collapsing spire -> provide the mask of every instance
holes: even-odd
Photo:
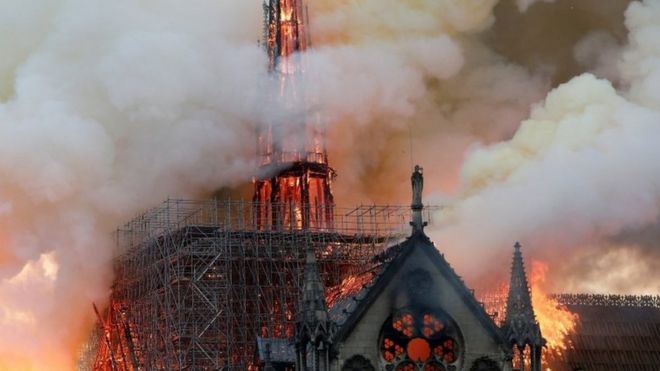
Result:
[[[540,328],[535,316],[531,299],[531,293],[525,271],[524,266],[520,243],[516,242],[514,249],[513,259],[511,271],[511,277],[507,302],[507,307],[505,320],[503,325],[503,329],[505,337],[510,344],[518,348],[521,354],[521,369],[524,369],[523,351],[526,346],[530,346],[532,355],[531,366],[533,371],[540,370],[541,350],[545,343],[541,333]]]
[[[310,45],[310,39],[308,29],[308,20],[307,7],[304,0],[266,0],[264,4],[264,30],[265,44],[269,57],[271,71],[280,65],[280,59],[289,57],[295,53],[304,52]]]
[[[276,109],[268,121],[261,124],[257,131],[257,152],[260,168],[255,180],[254,201],[258,203],[257,220],[262,229],[305,229],[309,228],[328,229],[333,228],[334,202],[331,187],[335,172],[329,165],[326,147],[325,126],[318,113],[309,111],[309,107],[314,105],[304,91],[304,53],[310,46],[307,10],[304,0],[268,0],[264,5],[265,16],[264,23],[265,46],[269,57],[269,70],[277,82],[279,94],[274,99]]]

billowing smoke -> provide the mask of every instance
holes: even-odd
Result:
[[[317,47],[309,58],[321,109],[330,122],[332,159],[339,171],[338,200],[353,202],[407,202],[409,193],[407,176],[413,162],[427,163],[427,183],[438,196],[433,201],[448,204],[436,217],[439,227],[431,232],[459,271],[476,283],[507,273],[512,242],[521,239],[529,257],[551,262],[548,290],[638,293],[659,292],[658,281],[645,279],[658,263],[657,248],[621,237],[657,227],[657,172],[653,163],[657,133],[655,78],[654,15],[657,1],[635,2],[626,12],[627,2],[566,1],[502,3],[472,2],[362,2],[358,4],[316,2],[314,22]]]
[[[105,303],[111,278],[112,230],[130,217],[170,196],[193,197],[248,179],[252,175],[251,150],[244,145],[254,141],[250,122],[255,122],[256,82],[265,71],[265,58],[257,46],[261,11],[259,1],[181,1],[0,0],[0,255],[0,369],[72,369],[76,350],[93,320],[92,302]]]
[[[660,134],[660,50],[656,41],[660,33],[660,1],[633,2],[625,13],[629,33],[627,45],[621,48],[610,36],[602,33],[590,34],[575,47],[576,57],[581,63],[590,62],[594,73],[612,79],[618,86],[617,90],[612,82],[587,73],[576,77],[554,89],[532,112],[510,140],[489,146],[473,148],[463,166],[459,196],[442,215],[444,227],[439,234],[439,240],[471,250],[471,255],[455,253],[462,265],[484,265],[502,252],[493,248],[520,239],[527,242],[534,256],[553,263],[552,289],[562,291],[658,293],[660,278],[656,273],[660,254],[657,240],[648,237],[657,235],[660,173],[656,160],[660,154],[657,144]]]
[[[318,106],[330,124],[330,141],[331,161],[338,170],[337,200],[349,204],[364,202],[408,202],[410,192],[408,182],[412,162],[432,159],[438,169],[427,172],[428,182],[446,191],[454,190],[465,150],[474,142],[491,142],[509,138],[522,120],[528,115],[531,104],[542,99],[549,88],[549,78],[544,67],[535,70],[510,63],[495,52],[481,40],[483,32],[493,25],[495,1],[423,1],[419,2],[366,0],[358,2],[315,1],[310,3],[313,17],[313,33],[316,47],[309,55],[310,73],[315,84]]]
[[[427,190],[448,206],[438,218],[441,227],[432,233],[459,271],[476,278],[487,270],[506,272],[511,242],[520,238],[535,256],[552,262],[550,273],[567,270],[550,282],[568,290],[600,287],[600,272],[612,273],[602,287],[636,291],[642,286],[615,286],[614,262],[621,271],[644,269],[639,261],[658,262],[656,250],[644,235],[656,225],[658,170],[652,165],[659,105],[656,33],[658,2],[649,1],[631,6],[626,18],[631,40],[625,46],[621,9],[592,0],[574,13],[569,1],[399,0],[309,0],[314,48],[306,57],[310,99],[328,122],[331,162],[340,175],[335,185],[338,202],[408,202],[410,165],[417,161],[426,167]],[[272,93],[265,77],[266,57],[257,46],[261,24],[261,0],[117,1],[79,0],[0,0],[0,185],[0,369],[72,369],[76,348],[92,324],[91,301],[104,302],[111,282],[112,230],[131,216],[169,197],[196,197],[249,180],[253,172],[254,124],[282,113],[262,101]],[[526,48],[516,48],[511,37],[530,37],[537,28],[562,31],[563,45],[543,34]],[[586,69],[613,83],[585,74],[556,89],[538,106],[553,86]],[[559,262],[556,256],[590,259],[587,266],[576,261]],[[586,29],[561,25],[571,20],[588,24]],[[562,10],[549,18],[539,12],[549,8]],[[507,264],[493,267],[493,256]]]

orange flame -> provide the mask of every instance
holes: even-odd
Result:
[[[532,300],[535,313],[540,325],[542,334],[547,341],[547,346],[549,351],[561,354],[569,345],[567,337],[575,331],[579,318],[577,314],[571,312],[556,300],[547,295],[543,287],[548,269],[547,264],[537,261],[533,261],[530,279],[530,283],[532,287]]]
[[[574,313],[547,294],[544,286],[546,274],[548,270],[547,264],[537,261],[533,261],[530,277],[530,282],[532,293],[532,304],[543,335],[547,342],[547,348],[543,355],[545,365],[550,358],[561,358],[563,354],[570,346],[570,335],[574,333],[579,319],[578,315]],[[503,283],[480,297],[486,310],[492,317],[496,324],[501,325],[505,318],[508,292],[508,284]]]
[[[351,275],[343,279],[340,284],[327,290],[326,299],[328,306],[332,306],[342,299],[348,296],[357,294],[361,289],[373,279],[373,272],[367,272],[361,274]]]
[[[508,284],[502,283],[495,288],[480,296],[479,299],[483,304],[486,311],[498,326],[501,326],[505,318],[507,303],[508,289]]]

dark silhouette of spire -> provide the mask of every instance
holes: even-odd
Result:
[[[306,254],[306,259],[302,300],[302,312],[305,322],[327,321],[327,305],[325,299],[325,293],[314,251],[308,247]]]
[[[336,331],[336,325],[329,317],[327,305],[325,298],[325,293],[314,251],[309,246],[307,250],[302,297],[299,315],[296,325],[296,336],[295,341],[297,370],[324,371],[330,370],[330,352],[332,344],[332,338]],[[311,364],[307,365],[309,360]]]
[[[514,249],[513,259],[511,271],[511,277],[507,302],[507,307],[505,320],[503,326],[504,336],[511,345],[517,347],[521,355],[520,365],[524,370],[524,350],[527,345],[531,350],[531,360],[529,363],[533,371],[540,370],[541,364],[541,351],[545,343],[540,330],[539,324],[535,316],[532,303],[530,290],[524,266],[520,243],[516,242]]]

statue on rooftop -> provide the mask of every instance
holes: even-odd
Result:
[[[411,177],[412,189],[413,189],[412,200],[412,205],[414,209],[417,206],[422,206],[423,177],[423,169],[418,165],[416,165],[413,173]]]
[[[413,228],[413,232],[423,231],[423,229],[426,224],[423,220],[422,214],[423,206],[422,198],[423,186],[423,169],[418,165],[416,165],[413,172],[411,176],[412,190],[412,202],[411,206],[412,212],[412,220],[410,224]]]

